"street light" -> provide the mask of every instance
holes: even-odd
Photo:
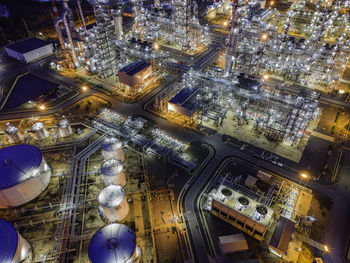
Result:
[[[263,79],[266,80],[270,79],[269,78],[269,76],[270,75],[267,74],[263,75]]]
[[[83,85],[85,86],[82,86],[82,91],[87,91],[88,87],[87,89],[87,86]]]
[[[325,253],[329,253],[329,251],[330,251],[328,246],[326,245],[324,245],[323,248],[322,257]]]
[[[44,104],[43,104],[39,106],[40,111],[41,110],[45,110],[46,108]]]
[[[309,177],[308,176],[306,173],[301,173],[301,175],[300,176],[305,179]]]
[[[268,33],[265,33],[261,34],[261,38],[264,42],[265,41],[267,40],[269,36]]]
[[[300,175],[300,179],[299,184],[301,184],[301,181],[304,180],[305,180],[305,187],[306,187],[308,182],[310,178],[310,177],[306,172],[302,172]]]
[[[224,23],[224,26],[227,26],[228,24],[228,22],[226,20]]]

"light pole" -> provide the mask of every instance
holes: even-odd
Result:
[[[300,177],[299,184],[302,184],[302,180],[305,180],[305,187],[306,187],[308,182],[310,178],[310,177],[307,173],[303,172],[300,174]]]

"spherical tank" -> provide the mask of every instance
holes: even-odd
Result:
[[[22,140],[22,136],[18,130],[18,128],[14,126],[10,126],[12,125],[8,126],[5,130],[5,132],[7,135],[10,143],[17,143],[21,141]]]
[[[43,122],[35,122],[31,127],[32,132],[35,134],[35,138],[38,140],[42,140],[48,137],[48,133],[45,127]]]
[[[28,258],[30,250],[30,246],[28,242],[22,237],[11,223],[7,221],[0,219],[0,263],[17,263],[21,262],[27,258]]]
[[[64,138],[65,137],[70,137],[68,136],[72,135],[72,129],[69,120],[65,119],[61,119],[57,124],[58,129],[59,131],[59,135]]]
[[[102,179],[105,184],[105,185],[114,184],[118,184],[124,187],[126,185],[126,181],[125,174],[123,171],[123,165],[121,161],[115,159],[111,159],[104,162],[103,163],[101,169],[102,175]]]
[[[29,145],[16,145],[0,149],[0,208],[15,207],[26,203],[34,199],[44,191],[50,182],[51,174],[51,169],[47,164],[40,150],[36,147]]]
[[[125,159],[125,156],[124,151],[122,147],[122,143],[119,139],[112,137],[108,137],[110,138],[106,138],[102,144],[102,154],[105,160],[108,160],[114,158],[122,161],[123,163]]]
[[[125,191],[121,185],[110,184],[101,191],[98,197],[99,205],[99,209],[101,214],[104,218],[110,222],[115,222],[120,221],[126,218],[129,212],[129,206],[126,197]]]
[[[141,255],[141,250],[136,244],[136,238],[135,233],[127,226],[122,224],[114,223],[102,228],[95,233],[90,242],[88,252],[89,258],[92,263],[131,263],[138,262]]]

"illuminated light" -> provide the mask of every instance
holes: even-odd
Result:
[[[270,4],[273,5],[274,5],[274,1],[271,1]]]
[[[341,89],[337,92],[340,94],[344,94],[346,92],[342,89]]]
[[[227,26],[228,24],[228,22],[226,20],[224,23],[224,26]]]
[[[307,177],[308,179],[308,175],[305,173],[301,173],[300,175],[301,177],[306,179]]]
[[[88,87],[87,89],[87,86],[82,86],[82,90],[85,91],[87,91]]]
[[[154,49],[157,50],[159,50],[159,46],[156,42],[154,45]]]
[[[324,245],[324,250],[325,252],[329,252],[329,249],[327,245]]]
[[[45,110],[46,109],[45,104],[44,106],[43,104],[39,106],[40,111],[41,110]]]
[[[265,74],[263,77],[264,80],[268,80],[269,79],[269,75]]]
[[[261,35],[261,39],[265,41],[266,40],[267,40],[269,36],[268,33],[264,33]]]

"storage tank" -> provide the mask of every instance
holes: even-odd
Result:
[[[0,219],[0,263],[18,263],[23,261],[29,257],[30,247],[29,243],[24,239],[10,222]]]
[[[45,127],[43,122],[35,122],[31,127],[32,132],[35,134],[35,138],[38,140],[42,140],[48,137],[48,133]]]
[[[92,238],[90,242],[88,252],[89,258],[92,263],[131,263],[138,262],[141,256],[141,252],[140,248],[136,244],[136,237],[134,232],[127,226],[123,224],[114,223],[101,228],[97,231]]]
[[[102,144],[102,154],[105,160],[108,160],[114,158],[124,162],[125,158],[125,156],[124,151],[122,147],[122,143],[119,139],[112,137],[108,137],[110,138],[106,138]]]
[[[238,198],[237,201],[238,210],[241,211],[245,211],[249,206],[249,199],[243,196],[242,196]]]
[[[268,212],[267,206],[266,208],[264,205],[257,205],[255,209],[254,214],[255,218],[258,220],[264,219]]]
[[[22,136],[19,131],[17,127],[10,125],[5,130],[5,132],[7,135],[10,143],[17,143],[21,141],[22,140]]]
[[[123,187],[119,185],[110,184],[101,191],[98,197],[99,205],[99,210],[101,214],[104,218],[110,222],[114,222],[121,221],[126,218],[129,212],[129,206],[126,197],[125,191]]]
[[[123,171],[123,165],[121,161],[115,159],[111,159],[104,162],[103,163],[101,168],[102,176],[102,181],[106,184],[104,185],[114,184],[118,184],[124,187],[126,185],[126,181],[125,174]]]
[[[59,132],[60,137],[68,137],[73,134],[72,129],[69,120],[65,119],[61,119],[57,124],[57,125]]]
[[[51,169],[47,164],[41,152],[37,147],[30,145],[15,145],[0,149],[0,208],[14,207],[22,205],[34,199],[44,191],[50,182],[51,174]]]

